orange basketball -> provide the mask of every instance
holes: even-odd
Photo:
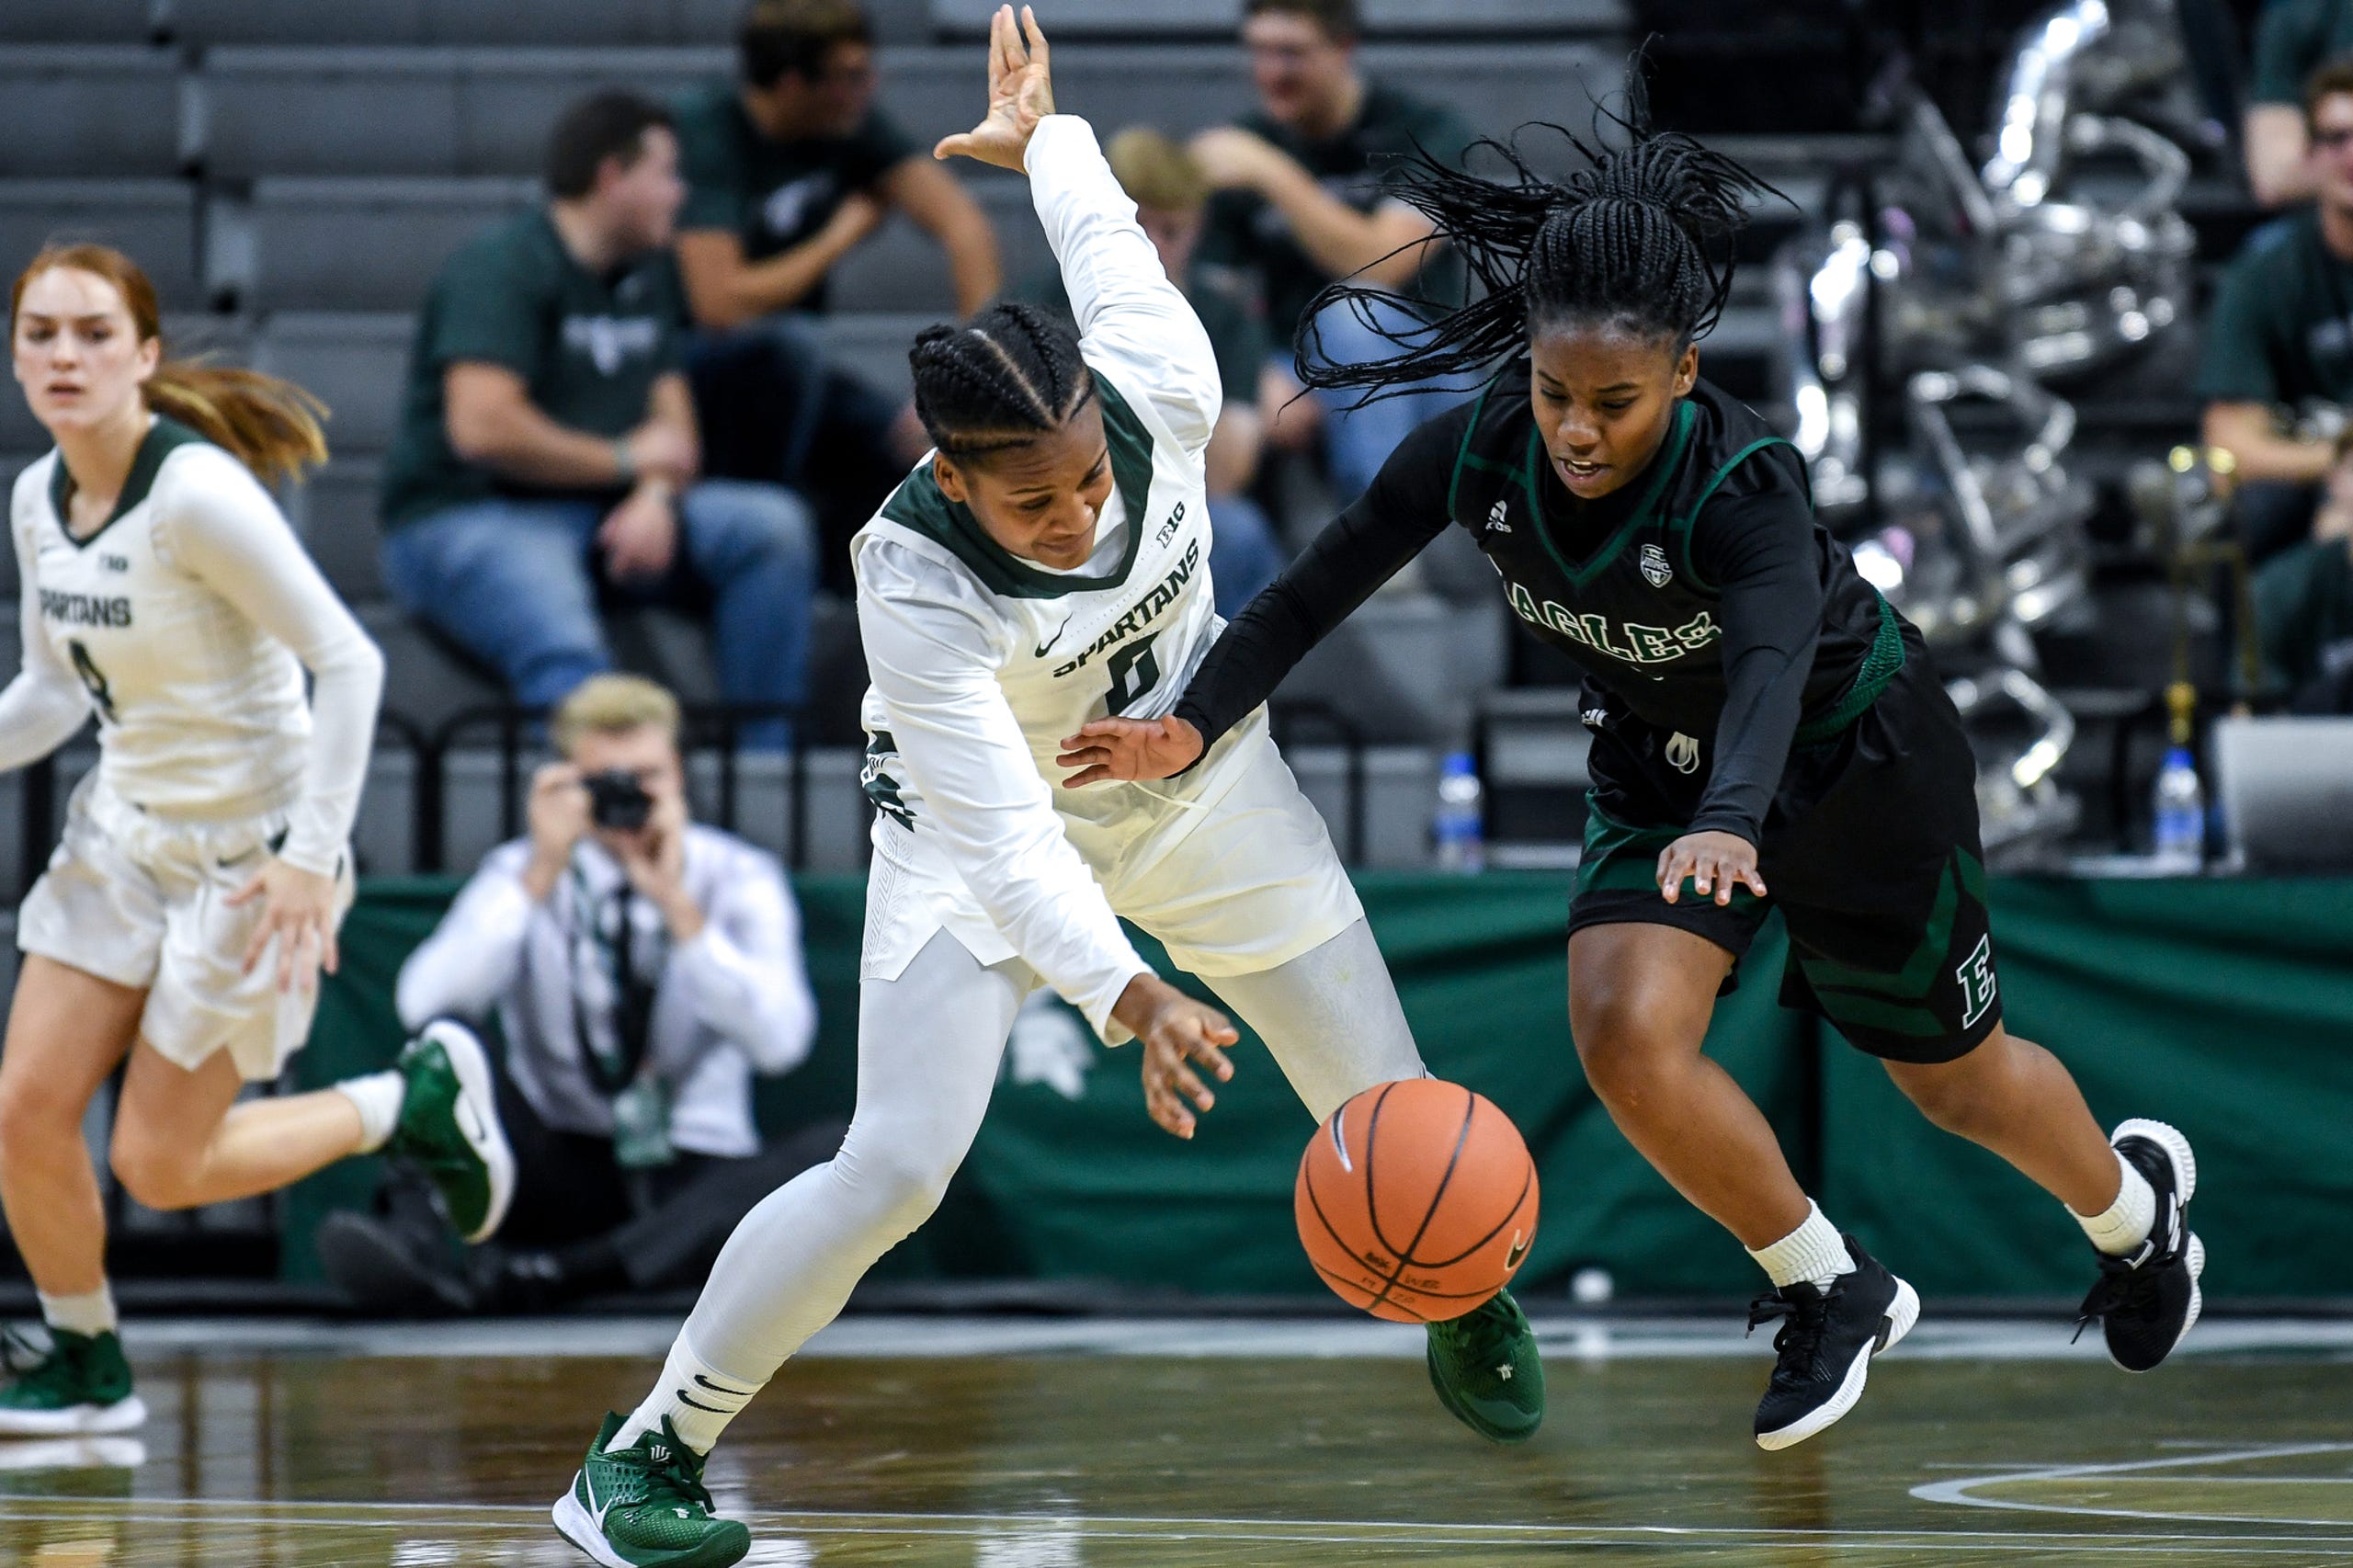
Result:
[[[1302,1159],[1295,1187],[1295,1215],[1302,1244],[1320,1277],[1341,1298],[1382,1318],[1404,1322],[1447,1321],[1471,1312],[1503,1289],[1524,1259],[1537,1224],[1539,1187],[1534,1165],[1516,1127],[1491,1101],[1456,1084],[1425,1078],[1378,1085],[1346,1102],[1313,1135]]]

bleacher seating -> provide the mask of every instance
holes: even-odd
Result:
[[[506,49],[223,48],[208,52],[195,78],[203,165],[215,176],[233,179],[275,175],[494,176],[538,174],[548,127],[566,102],[594,85],[626,85],[662,97],[727,76],[733,59],[725,49]],[[1529,119],[1583,117],[1585,94],[1614,90],[1622,66],[1617,51],[1571,40],[1532,44],[1369,43],[1361,51],[1366,69],[1458,106],[1476,125],[1503,131]],[[1056,52],[1057,102],[1102,120],[1107,130],[1143,122],[1184,134],[1246,113],[1253,101],[1244,56],[1234,44],[1083,45]],[[970,47],[905,47],[881,56],[883,102],[922,146],[972,124],[981,79]],[[300,139],[283,134],[290,123],[305,127]]]
[[[381,598],[386,592],[380,557],[381,530],[376,503],[381,470],[380,459],[372,453],[335,456],[329,463],[292,488],[287,499],[287,512],[328,581],[347,601],[357,604]]]
[[[11,0],[0,8],[0,43],[142,43],[155,36],[160,23],[156,0]]]
[[[0,179],[0,254],[22,261],[51,241],[97,241],[116,246],[140,258],[166,310],[192,310],[203,304],[204,291],[196,268],[199,210],[196,190],[184,182],[160,178],[98,181],[88,179]]]
[[[361,6],[322,5],[311,0],[176,0],[172,18],[176,36],[199,45],[364,43],[377,45],[559,43],[577,47],[645,45],[719,41],[729,36],[741,8],[736,0],[372,0]]]
[[[273,308],[312,311],[392,311],[415,309],[434,275],[452,251],[490,223],[535,201],[537,185],[515,179],[399,179],[357,180],[274,179],[256,182],[244,209],[220,203],[215,221],[226,233],[242,219],[250,238],[249,272],[217,264],[209,280],[217,297],[265,301]]]
[[[236,179],[275,175],[535,176],[541,172],[548,131],[564,106],[597,86],[629,86],[660,98],[726,74],[732,58],[724,50],[263,48],[210,50],[195,77],[204,166],[216,177]],[[300,138],[284,134],[290,124],[304,127]]]
[[[1624,0],[1453,0],[1434,6],[1426,0],[1362,0],[1359,17],[1369,34],[1518,34],[1586,36],[1624,30],[1630,20]],[[1060,0],[1049,20],[1056,37],[1131,39],[1232,37],[1245,14],[1243,0],[1188,0],[1181,5],[1164,0]],[[933,31],[944,37],[983,37],[995,5],[990,0],[927,0]]]
[[[332,413],[327,428],[331,447],[339,451],[380,452],[388,448],[397,429],[404,392],[406,358],[415,324],[413,313],[311,312],[287,310],[273,312],[264,324],[255,346],[255,366],[301,384],[326,403]]]
[[[169,51],[135,46],[11,45],[0,51],[0,105],[6,105],[6,134],[0,134],[0,178],[54,178],[89,176],[108,180],[172,176],[182,165],[182,77],[179,60]]]

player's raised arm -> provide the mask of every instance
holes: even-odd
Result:
[[[1026,6],[1017,24],[1008,5],[992,18],[989,113],[972,132],[943,139],[936,151],[942,157],[959,153],[1028,173],[1038,214],[1056,259],[1082,339],[1091,355],[1112,363],[1122,384],[1148,398],[1188,452],[1201,454],[1221,411],[1222,391],[1214,352],[1205,330],[1136,220],[1135,205],[1117,182],[1086,120],[1054,109],[1046,39]]]

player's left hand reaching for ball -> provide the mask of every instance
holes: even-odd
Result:
[[[1758,898],[1768,894],[1758,869],[1756,846],[1733,834],[1711,831],[1687,835],[1672,842],[1660,856],[1655,876],[1665,902],[1679,903],[1683,881],[1689,880],[1694,892],[1702,897],[1712,896],[1719,906],[1729,906],[1736,886],[1745,884]]]
[[[992,17],[988,70],[989,103],[987,114],[972,131],[944,137],[935,147],[936,159],[962,155],[1019,173],[1025,171],[1025,154],[1030,137],[1040,119],[1055,113],[1050,75],[1048,45],[1029,6],[1022,6],[1017,24],[1012,6],[1001,6]]]
[[[272,856],[248,882],[223,902],[235,908],[259,898],[263,906],[243,957],[243,971],[251,974],[274,939],[277,943],[278,986],[281,992],[312,989],[322,968],[330,974],[336,971],[339,960],[335,931],[336,878],[306,870]]]
[[[1215,1096],[1192,1067],[1196,1062],[1221,1083],[1232,1079],[1233,1067],[1221,1048],[1237,1043],[1238,1034],[1222,1013],[1185,994],[1154,974],[1142,973],[1131,978],[1113,1009],[1113,1017],[1139,1039],[1142,1054],[1142,1076],[1148,1114],[1155,1123],[1175,1136],[1190,1139],[1198,1121],[1191,1105],[1205,1113],[1212,1108]]]

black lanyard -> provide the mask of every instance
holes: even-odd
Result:
[[[635,960],[634,891],[624,879],[608,897],[616,917],[608,966],[613,983],[612,1022],[618,1054],[609,1058],[597,1048],[581,995],[577,935],[567,946],[571,972],[567,980],[577,1042],[584,1066],[600,1092],[608,1097],[619,1095],[637,1078],[649,1050],[654,987],[643,981]],[[601,949],[607,948],[600,920],[575,871],[577,917],[585,920],[588,939]]]

